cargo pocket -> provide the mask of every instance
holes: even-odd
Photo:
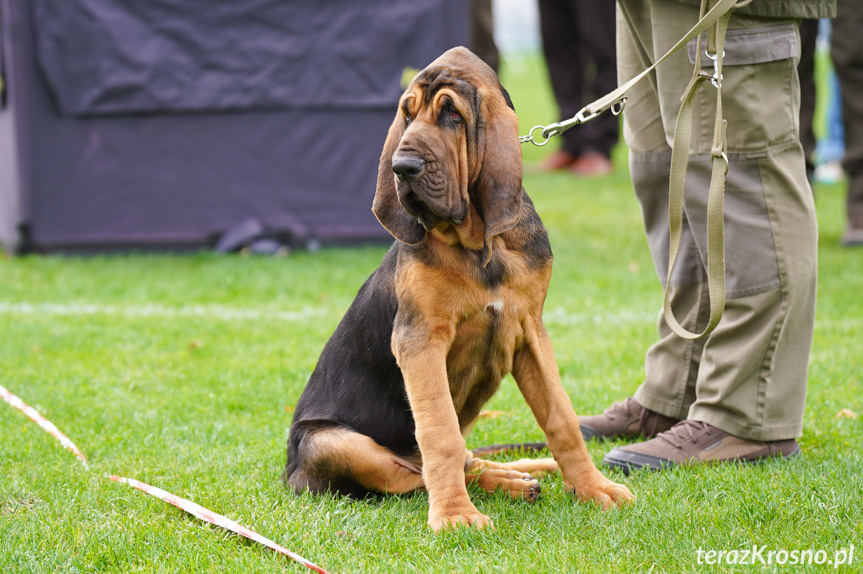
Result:
[[[740,298],[780,288],[779,271],[772,222],[769,215],[761,174],[761,167],[758,159],[749,159],[741,154],[729,154],[730,168],[727,176],[724,209],[726,260],[726,294],[728,299]],[[707,227],[706,216],[709,184],[711,172],[711,158],[707,156],[690,156],[690,168],[686,182],[684,209],[704,263],[704,255],[707,251]]]
[[[799,37],[796,25],[791,23],[766,27],[728,30],[726,38],[722,88],[724,118],[728,121],[728,151],[749,153],[792,142],[798,137],[798,107],[796,65],[799,52]],[[710,143],[713,129],[713,116],[705,112],[701,117],[702,142]],[[712,107],[713,92],[704,87],[699,96],[705,106]],[[694,40],[687,46],[690,63],[695,63],[696,45]],[[712,62],[702,54],[702,65],[706,72],[712,70]]]

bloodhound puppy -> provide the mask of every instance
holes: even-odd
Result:
[[[535,477],[560,469],[566,487],[580,499],[611,508],[635,499],[628,489],[605,478],[589,459],[577,417],[561,384],[549,337],[542,323],[542,311],[552,267],[552,255],[545,229],[523,188],[517,118],[509,98],[493,71],[466,48],[453,48],[432,63],[414,79],[402,97],[382,153],[373,210],[380,222],[397,240],[361,289],[325,348],[296,407],[289,437],[285,483],[298,490],[329,491],[360,497],[370,493],[403,493],[426,488],[429,499],[428,523],[435,531],[458,525],[491,526],[491,520],[479,512],[469,498],[466,485],[473,482],[486,491],[504,490],[514,497],[534,501],[541,490]],[[511,372],[543,431],[554,458],[498,463],[475,458],[464,443],[483,406],[497,390],[504,375]]]

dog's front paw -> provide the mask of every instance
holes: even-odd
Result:
[[[608,479],[597,471],[595,475],[590,480],[582,482],[574,488],[569,488],[581,502],[593,502],[599,505],[604,509],[619,507],[634,503],[636,496],[624,485],[616,483]]]
[[[487,527],[493,529],[493,523],[489,517],[481,513],[474,507],[468,507],[459,512],[450,510],[440,513],[430,512],[428,522],[429,526],[436,532],[449,529],[453,529],[461,527],[474,527],[478,529],[482,529]]]

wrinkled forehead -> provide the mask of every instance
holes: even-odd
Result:
[[[412,83],[401,99],[400,106],[404,114],[413,116],[423,107],[438,108],[444,100],[448,99],[464,114],[475,109],[477,104],[478,90],[472,83],[447,70],[430,70],[426,69]]]

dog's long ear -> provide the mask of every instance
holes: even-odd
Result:
[[[425,234],[425,228],[408,214],[400,204],[396,187],[396,177],[392,169],[392,158],[405,131],[405,121],[400,112],[396,116],[389,130],[380,159],[377,181],[377,185],[372,210],[378,220],[386,230],[398,240],[404,243],[415,244],[422,240]]]
[[[522,206],[522,157],[518,134],[518,119],[507,94],[497,81],[497,85],[479,91],[480,102],[477,123],[477,161],[481,163],[473,187],[474,200],[484,223],[483,267],[491,260],[491,238],[510,229],[516,225],[520,217]]]

